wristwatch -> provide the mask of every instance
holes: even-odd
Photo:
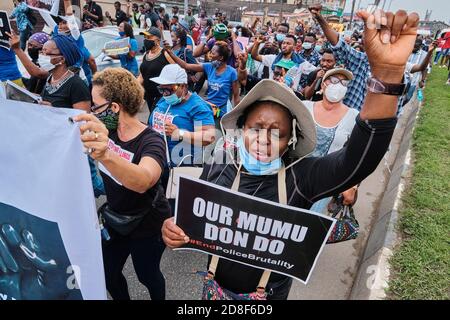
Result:
[[[405,93],[406,85],[403,83],[399,84],[399,83],[392,84],[394,83],[387,83],[377,79],[378,78],[370,77],[367,81],[367,87],[368,91],[373,93],[390,95],[399,96],[403,95]]]
[[[183,141],[184,136],[185,132],[185,130],[181,129],[179,131],[179,139],[178,139],[180,142]]]

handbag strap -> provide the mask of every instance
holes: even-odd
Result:
[[[278,188],[279,204],[287,204],[286,176],[286,169],[284,164],[277,175],[278,184]],[[264,270],[257,287],[257,292],[261,294],[265,294],[265,290],[272,271],[267,270]],[[208,274],[211,280],[214,278],[218,263],[219,257],[213,254],[208,271]],[[231,190],[237,191],[240,183],[240,176],[242,165],[241,163],[238,169],[237,173],[232,185]]]
[[[166,148],[165,148],[168,167],[169,168],[171,168],[171,162],[169,150],[168,140],[167,140],[165,123],[166,121],[167,115],[170,109],[171,105],[169,105],[164,115],[163,124],[163,129],[164,131],[162,135],[163,135],[164,140]]]

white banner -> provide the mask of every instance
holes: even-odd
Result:
[[[106,299],[106,295],[100,235],[87,156],[83,152],[78,125],[69,122],[67,118],[81,112],[76,110],[44,107],[40,105],[0,99],[0,276],[0,300],[27,299]]]
[[[38,9],[43,9],[49,11],[54,15],[58,15],[58,12],[60,4],[60,0],[27,0],[27,5],[30,7]]]

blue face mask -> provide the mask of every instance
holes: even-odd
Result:
[[[182,101],[182,98],[178,97],[174,92],[172,95],[167,96],[163,96],[164,99],[167,103],[168,104],[172,106],[178,104]]]
[[[285,34],[277,34],[276,36],[276,40],[279,42],[285,41],[284,40],[286,36]]]
[[[321,51],[322,47],[322,45],[316,45],[315,48],[316,51],[319,52]]]
[[[239,151],[240,158],[243,166],[250,174],[255,175],[269,175],[277,173],[282,166],[281,157],[274,160],[270,162],[264,162],[260,161],[255,158],[246,150],[243,137],[240,137],[237,142],[237,144]]]
[[[121,37],[125,36],[125,32],[123,32],[119,31],[119,36]]]

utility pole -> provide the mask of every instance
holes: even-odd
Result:
[[[269,9],[267,5],[267,0],[264,0],[264,10],[263,21],[263,25],[265,25],[267,20],[268,15],[268,11]]]
[[[352,3],[352,7],[351,12],[350,21],[348,29],[351,30],[352,30],[352,26],[354,13],[355,4],[356,0],[353,0]]]
[[[189,4],[188,3],[189,1],[188,0],[184,0],[184,15],[186,19],[187,16],[187,12]]]
[[[282,0],[281,1],[280,13],[279,18],[280,24],[284,22],[282,20],[283,16],[283,5],[284,1]]]
[[[361,0],[359,0],[357,8],[357,10],[358,12],[361,8]]]
[[[390,0],[387,11],[390,11],[391,3],[392,5],[392,0]]]

